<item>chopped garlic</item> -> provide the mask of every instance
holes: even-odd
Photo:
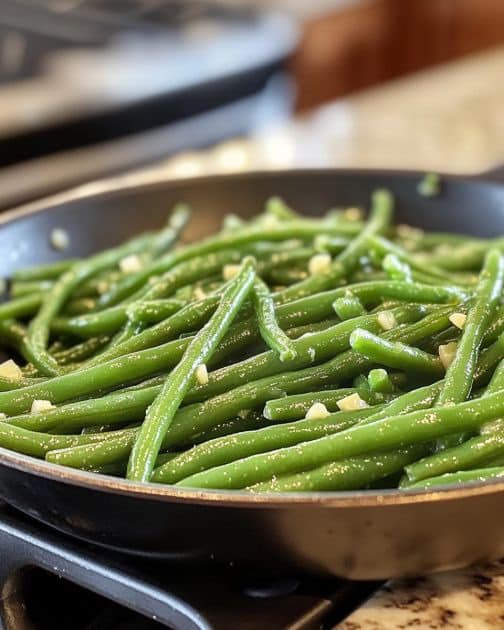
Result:
[[[69,235],[64,229],[60,228],[56,228],[51,231],[50,240],[51,246],[55,249],[61,251],[67,249],[70,243]]]
[[[204,385],[208,384],[208,380],[209,381],[207,368],[205,364],[200,364],[196,369],[196,378],[197,380],[200,385]]]
[[[337,403],[338,408],[342,411],[351,411],[366,408],[368,407],[368,404],[360,397],[358,393],[354,393],[339,400]]]
[[[8,417],[7,416],[5,413],[1,412],[0,412],[0,420],[4,420]]]
[[[449,316],[449,319],[452,324],[458,328],[462,330],[465,324],[467,318],[466,314],[459,312],[455,312]]]
[[[345,218],[352,221],[357,221],[363,218],[363,213],[361,209],[357,207],[350,207],[345,209],[344,214]]]
[[[193,292],[193,295],[196,300],[200,300],[206,298],[207,295],[206,294],[204,290],[200,287],[196,287]]]
[[[452,363],[456,353],[457,347],[457,342],[450,342],[450,343],[438,346],[438,352],[441,362],[446,370]]]
[[[134,273],[140,271],[142,268],[142,262],[139,256],[135,254],[132,254],[125,257],[119,262],[119,266],[120,270],[124,273]]]
[[[315,420],[322,419],[330,415],[330,414],[326,406],[322,403],[316,402],[309,408],[304,418],[311,420]]]
[[[56,407],[48,400],[40,399],[36,399],[32,401],[31,409],[31,413],[35,414],[50,410]]]
[[[278,219],[274,216],[270,215],[266,215],[262,221],[262,225],[266,228],[273,228],[277,227],[279,223]]]
[[[240,265],[236,264],[225,264],[222,271],[223,279],[226,280],[230,280],[236,276],[239,271],[241,267]]]
[[[378,314],[377,319],[378,323],[383,330],[387,331],[392,329],[397,326],[397,321],[394,315],[391,311],[383,311]]]
[[[0,364],[0,377],[2,377],[13,380],[18,381],[22,379],[22,372],[18,365],[11,359],[10,359]]]
[[[319,253],[321,254],[316,254],[310,258],[308,265],[308,269],[310,274],[327,273],[330,269],[332,260],[330,255],[326,253]]]
[[[251,410],[249,409],[243,409],[238,412],[238,417],[242,419],[246,419],[250,414]]]
[[[103,295],[105,293],[109,290],[109,283],[106,281],[99,281],[96,285],[96,289],[99,295]]]

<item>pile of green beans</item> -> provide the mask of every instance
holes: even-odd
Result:
[[[191,210],[182,203],[174,208],[165,226],[89,257],[16,270],[9,282],[10,296],[0,306],[0,344],[6,356],[0,367],[0,446],[56,464],[145,483],[260,492],[295,492],[359,490],[396,487],[403,492],[461,483],[497,480],[504,475],[504,238],[485,239],[430,232],[393,224],[394,198],[389,190],[373,192],[367,221],[342,208],[319,218],[305,218],[277,197],[265,201],[264,211],[249,221],[229,214],[219,232],[199,242],[180,244]]]

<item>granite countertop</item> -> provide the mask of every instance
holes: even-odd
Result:
[[[245,139],[236,139],[205,151],[187,153],[164,161],[151,167],[110,179],[94,182],[52,197],[50,201],[87,196],[104,190],[180,177],[251,170],[305,167],[343,166],[417,169],[465,173],[476,173],[504,163],[504,46],[482,54],[412,76],[328,105],[284,125]],[[389,582],[373,595],[370,600],[338,626],[338,630],[390,630],[414,628],[485,630],[504,628],[504,562],[415,579]],[[47,198],[29,206],[46,205]]]
[[[399,630],[412,628],[440,630],[496,630],[504,627],[504,560],[487,565],[406,580],[399,580],[388,583],[378,591],[362,606],[344,621],[336,626],[337,630]]]

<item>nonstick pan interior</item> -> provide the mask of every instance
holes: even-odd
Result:
[[[0,450],[0,496],[18,508],[63,531],[90,541],[132,553],[154,555],[170,559],[209,558],[272,570],[291,568],[362,579],[412,574],[458,566],[504,554],[504,538],[496,515],[504,510],[504,483],[404,495],[396,491],[250,497],[243,493],[178,491],[168,487],[134,484],[53,466]],[[228,211],[247,216],[259,211],[267,197],[276,194],[306,214],[316,214],[329,207],[356,205],[367,207],[371,191],[382,186],[392,189],[397,201],[396,221],[433,230],[446,230],[489,236],[504,233],[504,188],[495,184],[444,177],[440,197],[426,199],[416,192],[421,174],[343,171],[304,171],[217,177],[120,190],[34,212],[7,214],[0,219],[0,241],[5,275],[20,267],[62,258],[50,248],[49,233],[57,226],[69,232],[71,245],[65,256],[83,255],[117,243],[136,232],[161,225],[174,202],[185,201],[194,207],[194,216],[186,238],[194,239],[214,231]]]

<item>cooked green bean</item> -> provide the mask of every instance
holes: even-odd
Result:
[[[282,294],[282,302],[300,298],[307,295],[311,295],[327,289],[334,285],[337,281],[343,279],[355,269],[361,257],[368,247],[368,239],[373,236],[385,232],[390,223],[393,209],[393,197],[387,190],[378,190],[373,193],[371,217],[368,223],[360,233],[335,259],[326,271],[313,274],[310,278],[288,288]]]
[[[295,492],[349,490],[369,487],[371,483],[375,482],[401,470],[405,465],[422,456],[426,449],[425,445],[415,445],[394,451],[355,457],[329,463],[308,471],[279,477],[266,482],[258,483],[249,487],[251,492]]]
[[[498,250],[491,250],[486,257],[485,262],[475,294],[474,302],[469,308],[461,337],[457,345],[455,356],[446,373],[444,385],[440,393],[437,405],[448,405],[465,400],[470,393],[479,350],[486,330],[493,318],[501,298],[504,280],[504,259]]]
[[[335,224],[330,222],[305,219],[283,223],[270,227],[261,225],[257,225],[229,232],[223,232],[192,245],[187,246],[151,264],[143,270],[124,279],[99,300],[102,307],[111,306],[123,300],[145,284],[151,276],[164,273],[173,268],[176,264],[197,256],[201,256],[219,250],[231,248],[237,248],[259,241],[282,241],[299,238],[304,239],[312,238],[321,232],[338,235],[354,235],[360,227],[346,224]]]
[[[275,306],[268,287],[260,278],[256,278],[254,282],[253,293],[253,301],[259,329],[261,336],[268,346],[277,353],[281,361],[293,361],[296,357],[297,353],[292,342],[280,327],[277,321],[275,313]]]
[[[253,455],[258,453],[262,453],[312,440],[335,433],[352,426],[359,420],[372,412],[368,409],[363,410],[337,413],[326,418],[301,420],[276,426],[271,426],[253,431],[247,431],[208,441],[180,454],[170,462],[155,470],[152,477],[152,481],[160,483],[175,483],[193,474]]]
[[[179,362],[170,373],[162,390],[149,408],[134,443],[128,463],[127,478],[132,480],[145,481],[149,480],[164,437],[172,421],[174,416],[191,384],[199,366],[206,368],[205,362],[209,359],[230,325],[253,286],[255,275],[255,261],[251,258],[245,258],[238,273],[221,296],[219,305],[209,321],[191,341]]]
[[[282,475],[289,474],[316,467],[332,461],[369,453],[373,451],[398,448],[426,442],[462,430],[474,430],[479,428],[483,423],[496,418],[504,413],[504,392],[499,392],[484,399],[470,401],[449,407],[440,407],[387,418],[367,424],[357,425],[338,433],[292,447],[283,448],[264,454],[255,455],[199,473],[189,476],[176,484],[181,486],[205,488],[240,489]]]
[[[339,410],[338,403],[344,398],[356,394],[369,405],[375,405],[384,403],[387,399],[385,396],[373,392],[368,389],[358,388],[343,388],[335,390],[322,390],[322,391],[291,395],[277,399],[267,401],[263,413],[266,418],[275,422],[283,422],[303,418],[312,406],[317,403],[324,405],[328,412],[336,412]]]
[[[269,198],[262,213],[249,221],[229,214],[218,233],[191,244],[177,243],[190,215],[186,205],[176,205],[165,226],[96,255],[19,270],[10,281],[10,297],[0,305],[0,344],[13,358],[0,364],[0,444],[54,463],[135,480],[195,487],[277,492],[424,487],[500,475],[504,462],[504,281],[504,236],[488,239],[430,232],[392,223],[393,197],[387,190],[375,190],[367,222],[360,208],[329,209],[322,218],[304,218],[278,197]]]
[[[364,307],[359,299],[350,293],[349,295],[336,299],[333,304],[333,307],[336,313],[341,320],[351,319],[363,315],[365,311]]]
[[[394,386],[391,380],[387,371],[382,368],[375,368],[370,371],[368,377],[369,386],[371,391],[384,394],[391,394],[394,390]]]
[[[399,342],[390,342],[366,330],[357,328],[350,337],[350,344],[353,349],[376,363],[388,367],[402,370],[435,378],[443,377],[445,370],[439,358],[421,350]]]
[[[504,466],[499,467],[484,468],[466,471],[461,471],[427,479],[421,480],[402,489],[409,490],[436,488],[440,486],[444,486],[474,482],[483,482],[497,480],[504,476]]]
[[[203,402],[185,406],[179,410],[162,443],[162,449],[172,448],[187,442],[193,436],[209,430],[219,424],[237,416],[243,409],[258,408],[269,400],[288,394],[292,394],[323,387],[333,383],[339,379],[343,381],[370,367],[368,360],[352,351],[346,351],[330,361],[318,366],[261,379],[244,385]],[[101,448],[97,445],[79,447],[51,455],[51,460],[66,465],[92,467],[116,461],[129,456],[134,437],[127,436],[107,441],[107,448]],[[447,317],[446,313],[434,313],[402,330],[394,330],[384,334],[390,337],[412,342],[429,335],[446,325]],[[415,313],[410,306],[409,313],[410,322],[421,315],[422,308]],[[419,396],[421,402],[427,399],[428,395],[422,391]]]

